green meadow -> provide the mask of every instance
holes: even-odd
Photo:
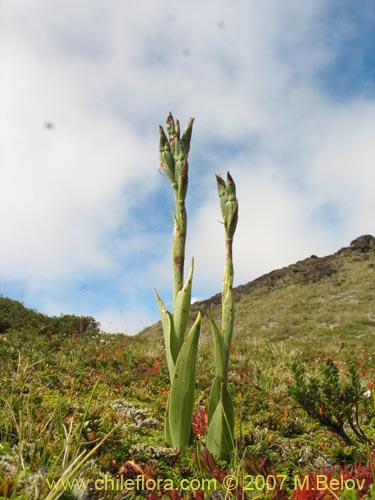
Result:
[[[234,450],[229,460],[220,460],[207,451],[207,405],[215,367],[212,336],[207,311],[219,322],[221,311],[221,294],[191,306],[188,328],[200,310],[202,322],[196,368],[195,393],[192,427],[194,440],[182,450],[173,449],[165,440],[164,421],[170,384],[161,324],[157,323],[135,336],[102,333],[94,318],[73,316],[49,317],[31,310],[11,299],[0,296],[0,497],[12,499],[84,499],[171,498],[210,499],[239,498],[295,499],[375,498],[373,461],[375,430],[375,238],[359,237],[349,246],[330,256],[309,258],[261,277],[234,289],[235,319],[228,374],[228,387],[234,406]]]

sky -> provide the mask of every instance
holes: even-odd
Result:
[[[167,177],[158,173],[158,125],[164,125],[169,111],[185,126],[190,116],[195,118],[189,161],[187,266],[194,255],[193,300],[207,298],[220,291],[224,262],[224,235],[214,173],[224,176],[229,169],[236,183],[239,202],[239,219],[234,245],[235,285],[244,284],[263,274],[313,255],[323,256],[334,252],[362,234],[375,234],[375,137],[375,16],[373,0],[215,0],[180,2],[165,0],[0,0],[0,295],[22,301],[26,306],[50,315],[71,314],[95,316],[104,331],[132,334],[159,320],[154,287],[170,307],[172,291],[171,251],[173,195]]]

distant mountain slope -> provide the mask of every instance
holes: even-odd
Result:
[[[375,238],[369,234],[353,240],[349,247],[342,248],[335,254],[323,257],[312,256],[289,266],[269,273],[234,289],[236,313],[234,337],[246,343],[269,343],[293,337],[296,347],[322,341],[333,336],[355,347],[357,338],[368,336],[368,342],[375,344]],[[220,321],[221,307],[221,293],[192,305],[191,321],[199,309],[204,315],[208,308],[212,309],[215,317]],[[162,338],[161,324],[159,322],[141,331],[140,335],[146,338]],[[203,321],[202,332],[203,339],[209,334],[208,321]]]

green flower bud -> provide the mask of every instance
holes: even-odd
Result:
[[[166,173],[172,184],[172,185],[176,183],[175,174],[175,161],[172,154],[170,145],[162,127],[159,125],[159,152],[160,164],[161,168],[163,168]]]
[[[236,189],[234,181],[229,172],[227,174],[227,183],[219,176],[221,175],[216,174],[218,194],[219,194],[221,210],[222,212],[227,239],[232,240],[237,225],[238,219],[238,202],[236,198]]]

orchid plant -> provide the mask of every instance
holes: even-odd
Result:
[[[155,290],[156,297],[162,321],[167,361],[171,385],[167,406],[165,421],[165,433],[166,441],[174,448],[182,448],[192,442],[192,418],[194,402],[195,384],[195,370],[201,321],[200,312],[188,334],[186,334],[187,324],[190,308],[194,261],[193,260],[186,281],[184,285],[184,271],[187,218],[185,205],[188,183],[188,158],[194,118],[190,119],[181,137],[179,122],[169,113],[167,120],[167,137],[162,127],[159,128],[159,139],[160,167],[166,174],[171,184],[174,193],[175,203],[175,210],[172,214],[174,225],[172,248],[173,272],[173,313],[169,312],[164,303]]]
[[[233,334],[234,318],[233,285],[234,270],[233,265],[233,239],[238,220],[238,201],[236,197],[236,187],[232,177],[228,171],[226,182],[216,173],[217,184],[226,237],[226,260],[222,288],[222,317],[220,329],[210,313],[208,315],[214,338],[214,345],[216,372],[211,389],[208,408],[208,432],[207,447],[212,454],[222,459],[228,459],[233,449],[234,441],[234,416],[232,399],[228,390],[228,368],[231,342]]]
[[[186,281],[184,285],[184,271],[187,218],[185,205],[188,183],[188,159],[194,119],[191,117],[181,137],[179,122],[169,113],[166,123],[168,138],[163,128],[159,126],[159,137],[160,169],[164,171],[170,182],[174,193],[175,203],[175,210],[172,214],[174,225],[172,248],[173,274],[173,312],[169,311],[155,289],[156,298],[161,316],[169,374],[171,383],[165,420],[165,439],[173,448],[180,449],[192,442],[192,421],[195,387],[195,371],[201,322],[200,312],[190,330],[186,333],[190,308],[194,261],[193,259]],[[229,459],[233,448],[234,421],[232,400],[228,390],[228,367],[234,320],[232,243],[238,220],[238,204],[235,184],[228,171],[226,182],[217,174],[217,184],[226,237],[226,261],[222,293],[222,317],[220,329],[209,312],[208,315],[214,338],[215,361],[216,371],[211,390],[208,408],[208,432],[207,447],[212,454],[221,459]]]

